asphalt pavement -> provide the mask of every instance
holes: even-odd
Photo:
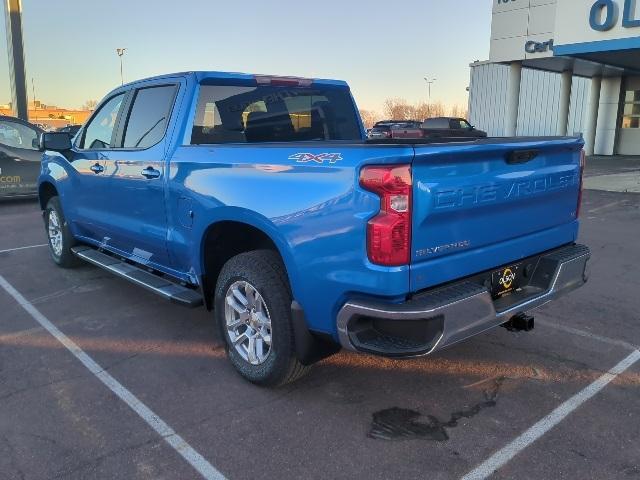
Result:
[[[640,343],[640,194],[586,190],[584,196],[580,242],[591,246],[590,279],[585,287],[536,311],[536,327],[531,333],[512,333],[500,328],[427,358],[399,361],[342,352],[318,364],[298,383],[274,390],[258,388],[241,379],[226,360],[210,314],[203,309],[185,310],[96,268],[58,269],[49,258],[37,201],[0,203],[0,276],[14,291],[0,288],[0,479],[201,479],[195,464],[229,479],[293,478],[452,479],[474,472],[481,478],[484,467],[500,466],[490,479],[640,479],[640,362],[631,361],[623,372],[606,373],[632,354]],[[75,355],[42,325],[45,320],[78,348]],[[81,351],[100,368],[93,371],[80,361]],[[173,434],[158,434],[157,425],[166,425]],[[154,413],[148,419],[137,404]],[[33,307],[20,306],[16,294]],[[121,387],[132,395],[122,397]]]

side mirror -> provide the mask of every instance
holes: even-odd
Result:
[[[39,147],[41,151],[50,150],[62,152],[68,150],[72,149],[71,138],[68,133],[58,132],[43,132],[40,137]]]

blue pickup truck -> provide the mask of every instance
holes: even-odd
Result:
[[[494,138],[470,140],[368,140],[347,84],[341,81],[214,72],[189,72],[149,78],[120,87],[108,94],[72,142],[67,134],[43,133],[40,142],[43,158],[38,188],[52,260],[65,269],[88,261],[183,306],[211,309],[233,365],[251,383],[275,386],[297,379],[315,362],[342,349],[400,358],[426,355],[502,324],[519,330],[532,328],[532,318],[525,313],[584,284],[589,248],[576,244],[584,159],[581,138]]]

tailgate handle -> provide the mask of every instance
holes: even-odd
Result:
[[[520,164],[528,162],[536,158],[539,154],[539,150],[521,150],[517,151],[513,151],[508,155],[507,160],[507,164]]]

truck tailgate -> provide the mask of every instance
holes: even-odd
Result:
[[[577,207],[580,185],[582,140],[577,138],[554,138],[550,139],[489,139],[467,144],[431,145],[416,145],[412,167],[413,185],[413,204],[411,290],[415,291],[496,267],[575,241],[577,230]]]

